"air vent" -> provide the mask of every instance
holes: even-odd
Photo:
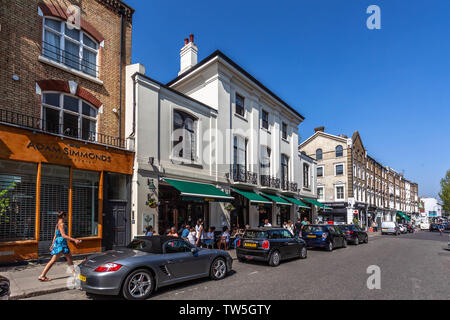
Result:
[[[168,276],[170,276],[170,272],[169,271],[165,265],[161,265],[160,268],[162,272]]]

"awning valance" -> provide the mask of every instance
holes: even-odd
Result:
[[[188,197],[203,198],[204,201],[216,200],[227,201],[232,201],[234,198],[229,195],[211,184],[193,182],[182,180],[171,179],[167,178],[163,178],[163,180],[181,192],[181,196]]]
[[[317,207],[322,208],[328,210],[332,210],[332,208],[327,206],[324,204],[314,199],[303,198],[300,200],[305,201],[314,205],[319,206]]]
[[[409,221],[411,220],[410,217],[409,217],[402,212],[400,211],[398,211],[397,214],[398,215],[405,219]]]
[[[287,205],[291,206],[293,204],[278,196],[274,195],[267,194],[263,193],[261,193],[263,196],[275,202],[275,204],[280,205]]]
[[[291,202],[299,206],[299,207],[309,209],[310,207],[301,201],[295,198],[286,196],[283,196],[283,198],[284,198],[290,202]]]
[[[234,188],[231,189],[236,192],[249,200],[250,200],[251,203],[257,203],[272,204],[272,202],[267,200],[267,199],[256,193],[250,191],[246,191]]]

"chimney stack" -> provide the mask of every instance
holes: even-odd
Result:
[[[180,70],[178,74],[179,75],[180,75],[188,70],[197,64],[197,59],[198,49],[194,42],[194,35],[190,33],[189,38],[189,39],[185,38],[184,41],[184,45],[182,49],[180,51]]]
[[[322,126],[315,128],[314,131],[317,132],[324,132],[325,131],[325,127],[323,126]]]

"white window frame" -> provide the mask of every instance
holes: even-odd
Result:
[[[67,35],[66,34],[66,29],[65,27],[66,21],[53,17],[44,17],[42,21],[43,26],[42,29],[42,33],[41,37],[42,41],[42,53],[45,58],[64,67],[81,73],[87,76],[99,79],[99,52],[100,44],[88,34],[84,31],[80,29],[78,30],[80,34],[80,40],[74,39]],[[60,44],[59,50],[60,50],[59,56],[59,60],[57,61],[44,55],[45,47],[44,40],[45,42],[45,33],[46,31],[50,32],[59,36]],[[69,41],[76,44],[79,48],[79,62],[80,70],[76,69],[71,66],[66,64],[63,62],[64,58],[63,51],[65,51],[65,40]],[[83,51],[86,50],[96,54],[96,58],[95,65],[96,65],[95,76],[87,72],[83,71]],[[60,31],[53,29],[45,24],[46,20],[51,20],[56,21],[60,23]],[[84,38],[85,36],[89,39],[96,44],[96,50],[84,44]]]
[[[171,108],[170,125],[170,159],[177,160],[181,162],[188,162],[196,164],[200,163],[199,162],[199,157],[201,145],[200,136],[201,124],[201,120],[196,116],[189,111],[178,108]],[[174,149],[172,137],[175,129],[174,126],[174,112],[182,113],[186,114],[194,120],[194,126],[195,144],[196,142],[195,150],[195,154],[192,158],[185,157],[185,153],[183,151],[183,158],[178,155],[174,155]]]
[[[324,201],[326,199],[325,192],[325,187],[323,186],[317,186],[317,192],[318,200],[320,200]],[[323,197],[321,198],[319,198],[319,194],[318,189],[321,189],[322,191],[322,193]]]
[[[303,162],[302,167],[302,174],[303,178],[302,185],[303,189],[310,190],[312,185],[312,182],[310,178],[311,174],[311,165],[310,167],[309,163]],[[308,169],[307,172],[306,179],[307,177],[308,186],[305,186],[305,169],[304,171],[305,166],[306,165]]]
[[[345,163],[337,163],[335,164],[334,165],[334,175],[335,177],[340,176],[345,176],[346,172],[345,174]],[[341,164],[343,169],[342,172],[343,172],[342,175],[337,175],[337,166],[340,166]]]
[[[345,184],[338,184],[334,186],[335,199],[336,201],[345,200],[346,196],[345,188]],[[343,196],[342,198],[338,198],[338,194],[337,189],[339,188],[342,187],[343,189]]]

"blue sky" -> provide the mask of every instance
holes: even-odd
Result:
[[[193,33],[199,49],[199,61],[218,48],[306,117],[298,130],[303,141],[313,133],[313,128],[323,125],[328,133],[349,135],[358,130],[370,155],[384,164],[404,173],[407,178],[418,182],[420,196],[437,196],[440,180],[450,168],[450,0],[387,0],[367,0],[225,1],[159,1],[125,0],[134,8],[132,62],[145,64],[148,76],[165,83],[176,77],[179,67],[179,51],[189,33]],[[381,8],[381,30],[368,30],[366,8],[373,3]]]

